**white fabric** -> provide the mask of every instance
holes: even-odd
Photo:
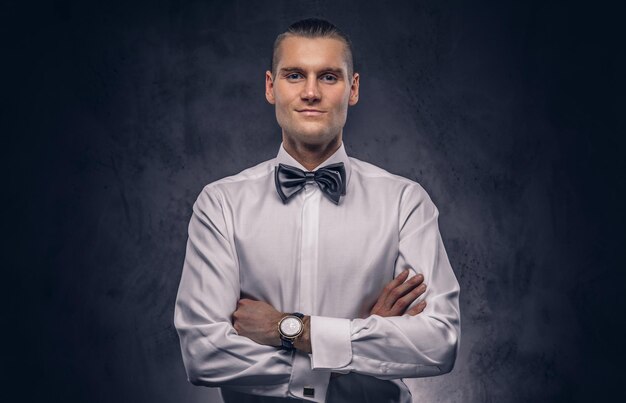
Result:
[[[344,161],[347,178],[347,190],[337,206],[327,199],[313,181],[285,205],[275,191],[274,168],[279,162],[307,170],[287,153],[281,143],[277,157],[207,185],[194,204],[184,265],[175,308],[175,323],[180,339],[183,358],[190,382],[198,385],[226,387],[230,390],[266,396],[289,397],[324,402],[327,391],[333,402],[357,400],[351,388],[360,390],[365,398],[376,396],[377,401],[410,402],[410,394],[400,378],[438,375],[450,371],[454,363],[460,338],[459,286],[448,260],[437,224],[438,211],[423,188],[414,181],[390,173],[373,165],[348,156],[343,145],[319,167]],[[244,297],[264,301],[283,312],[300,312],[311,316],[312,354],[294,353],[258,344],[236,333],[230,321],[238,300]],[[423,273],[428,289],[416,302],[427,299],[426,310],[417,316],[386,317],[369,316],[369,312],[385,284],[410,266],[412,275]],[[304,386],[315,388],[315,398],[304,397]],[[392,392],[380,397],[381,385],[389,385]],[[331,378],[330,371],[348,374]],[[254,401],[263,402],[263,396]]]

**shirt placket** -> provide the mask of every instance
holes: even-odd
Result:
[[[315,309],[318,272],[319,218],[321,191],[315,182],[308,182],[303,192],[301,244],[300,249],[300,263],[299,268],[300,272],[299,299],[299,311],[307,315],[316,313]],[[292,375],[289,388],[292,395],[317,402],[324,402],[330,374],[328,371],[312,371],[309,355],[300,351],[295,351]]]
[[[319,212],[321,192],[315,182],[306,184],[304,192],[304,201],[302,211],[301,258],[300,263],[300,299],[299,303],[300,307],[300,311],[308,315],[315,313],[315,302],[318,262],[319,219]]]

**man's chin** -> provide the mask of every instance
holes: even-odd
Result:
[[[333,133],[326,130],[325,131],[315,130],[300,130],[302,131],[292,132],[292,134],[286,134],[290,137],[298,141],[306,144],[315,145],[325,144],[334,139],[340,134],[336,133]]]

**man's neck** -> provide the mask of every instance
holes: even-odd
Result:
[[[324,144],[305,144],[297,141],[283,134],[283,146],[289,155],[299,162],[304,167],[308,170],[311,171],[317,167],[339,149],[342,143],[341,135],[337,136],[329,142]]]

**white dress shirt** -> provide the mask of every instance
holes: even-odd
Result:
[[[450,372],[454,363],[460,338],[459,286],[446,254],[437,223],[438,211],[423,188],[413,181],[346,155],[344,144],[319,167],[343,161],[346,171],[346,193],[336,205],[323,194],[315,182],[306,183],[305,189],[284,204],[275,189],[274,169],[280,162],[307,170],[286,152],[281,143],[277,157],[207,185],[194,203],[183,270],[177,297],[174,322],[179,335],[184,363],[190,382],[199,385],[227,388],[230,397],[241,392],[260,396],[247,401],[277,401],[269,396],[295,398],[318,402],[411,402],[411,395],[401,378],[432,376]],[[267,302],[281,312],[299,312],[310,316],[312,354],[261,345],[236,333],[232,325],[232,315],[239,299],[244,297]],[[422,272],[428,289],[414,304],[425,299],[428,305],[421,314],[414,316],[382,317],[368,314],[384,286],[407,267],[412,268],[410,276]],[[314,396],[304,394],[304,387],[313,388]],[[330,377],[332,371],[347,374]]]

